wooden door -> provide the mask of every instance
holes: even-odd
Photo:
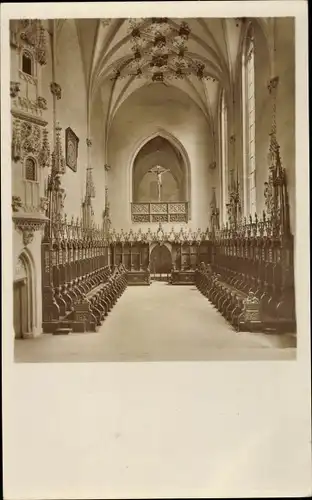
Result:
[[[14,321],[14,329],[16,338],[22,338],[24,333],[28,333],[29,326],[28,323],[28,301],[27,280],[21,280],[14,283],[13,288],[13,299],[14,315],[13,313]]]
[[[164,245],[158,245],[154,247],[151,253],[150,262],[151,268],[151,272],[157,274],[169,274],[171,270],[172,264],[172,260],[171,253],[168,248]]]

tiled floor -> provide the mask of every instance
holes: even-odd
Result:
[[[73,334],[66,336],[42,335],[36,339],[15,340],[15,360],[19,362],[71,362],[114,361],[148,361],[243,360],[286,360],[295,359],[296,351],[292,335],[281,336],[241,332],[237,334],[214,307],[197,290],[195,286],[171,286],[163,282],[153,282],[150,287],[138,286],[128,287],[97,333]]]

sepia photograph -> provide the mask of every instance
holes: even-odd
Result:
[[[308,12],[305,0],[187,1],[8,3],[1,5],[1,105],[2,309],[3,493],[5,500],[168,498],[305,498],[312,493],[311,426],[309,230]]]
[[[12,133],[11,156],[13,235],[13,328],[15,361],[20,362],[268,360],[296,359],[296,327],[294,251],[296,201],[295,194],[295,26],[293,17],[194,18],[146,17],[142,18],[16,19],[10,21],[10,88]]]

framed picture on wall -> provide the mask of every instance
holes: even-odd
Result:
[[[65,156],[66,160],[66,165],[70,168],[75,172],[77,172],[77,168],[78,150],[79,139],[70,127],[68,127],[65,131],[65,146],[66,152]]]

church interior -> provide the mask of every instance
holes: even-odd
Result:
[[[145,361],[231,359],[294,359],[296,351],[295,271],[295,45],[294,18],[253,18],[27,19],[10,21],[10,72],[13,251],[13,327],[15,358],[16,362]]]

